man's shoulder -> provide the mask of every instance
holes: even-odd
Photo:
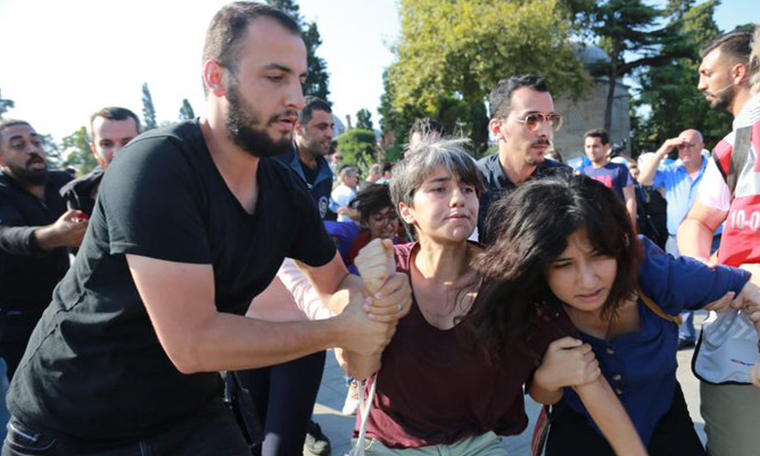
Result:
[[[96,168],[84,175],[69,181],[61,187],[60,192],[63,195],[72,192],[86,191],[99,184],[103,176],[103,170],[99,167]]]
[[[498,152],[488,155],[477,160],[476,163],[481,172],[485,174],[494,168],[494,166],[499,165],[498,160]]]

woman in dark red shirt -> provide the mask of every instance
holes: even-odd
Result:
[[[409,275],[413,291],[413,303],[409,314],[399,321],[394,337],[381,356],[366,359],[347,353],[348,373],[358,379],[370,378],[366,390],[376,389],[366,424],[366,435],[370,440],[365,454],[404,454],[405,448],[438,453],[444,446],[447,453],[462,455],[506,455],[499,436],[520,434],[528,424],[523,399],[523,385],[533,377],[533,387],[553,390],[558,386],[574,386],[620,454],[645,454],[633,427],[606,381],[602,378],[590,347],[566,335],[573,334],[571,324],[560,316],[542,319],[527,343],[516,341],[501,353],[487,353],[473,343],[469,333],[458,323],[470,310],[481,282],[480,277],[470,266],[470,260],[482,250],[479,245],[467,241],[477,224],[479,191],[483,188],[475,162],[464,149],[463,140],[441,140],[422,144],[416,152],[395,167],[391,195],[402,219],[415,234],[416,242],[395,247],[395,267]],[[364,259],[361,252],[355,262],[361,271]]]

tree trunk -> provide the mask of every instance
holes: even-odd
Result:
[[[612,111],[614,102],[616,83],[616,69],[614,63],[613,63],[608,74],[609,81],[608,82],[609,85],[606,103],[605,113],[604,128],[607,132],[612,138],[612,133],[611,129],[612,125]]]

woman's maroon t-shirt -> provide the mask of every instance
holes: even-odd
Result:
[[[431,445],[451,444],[468,437],[479,436],[491,430],[500,435],[514,435],[524,431],[528,421],[524,408],[523,387],[539,364],[542,355],[550,342],[573,333],[572,326],[563,313],[552,321],[543,322],[531,338],[530,346],[516,343],[505,348],[500,361],[496,357],[491,365],[482,350],[469,344],[459,325],[449,330],[441,330],[428,323],[414,300],[409,315],[400,320],[394,337],[383,353],[381,369],[377,375],[376,394],[368,417],[367,436],[393,448],[412,448]],[[409,275],[411,254],[417,243],[395,246],[397,270]]]

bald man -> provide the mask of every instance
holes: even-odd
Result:
[[[641,170],[637,180],[642,185],[651,185],[657,189],[663,189],[667,204],[667,226],[669,235],[666,246],[666,251],[676,257],[679,256],[676,237],[679,226],[686,217],[696,199],[698,192],[698,188],[707,165],[702,134],[694,129],[689,129],[680,133],[678,137],[666,140],[653,156],[641,165]],[[693,321],[693,312],[687,312],[684,316],[684,320],[679,333],[679,348],[687,348],[695,345],[696,336]],[[674,149],[678,149],[678,160],[672,163],[661,165],[662,160]],[[720,236],[720,230],[714,235],[713,250],[718,247]]]

